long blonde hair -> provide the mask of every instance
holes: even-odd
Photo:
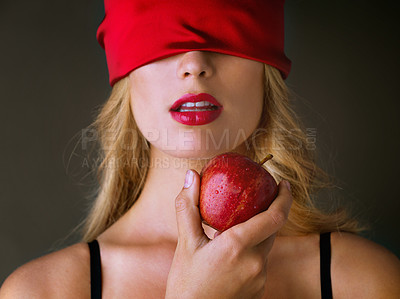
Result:
[[[311,233],[319,233],[327,231],[341,231],[358,232],[360,228],[357,221],[349,217],[344,209],[338,209],[332,212],[325,212],[318,208],[313,199],[313,194],[318,190],[329,186],[331,182],[329,178],[315,163],[314,150],[307,147],[307,136],[290,105],[290,93],[278,70],[265,64],[265,93],[262,117],[259,124],[258,128],[246,142],[248,149],[248,154],[254,161],[259,161],[268,153],[272,153],[274,158],[265,165],[277,181],[284,179],[290,182],[294,200],[287,223],[279,233],[283,235],[299,235]],[[128,78],[123,78],[114,85],[110,97],[101,110],[93,126],[97,130],[102,156],[102,162],[98,169],[100,187],[95,201],[83,227],[83,241],[89,241],[94,239],[122,216],[133,205],[140,194],[145,182],[150,163],[149,158],[150,150],[148,142],[140,132],[133,117],[130,105],[130,91]]]

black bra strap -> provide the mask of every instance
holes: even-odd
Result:
[[[90,255],[90,267],[91,289],[91,298],[94,299],[101,299],[102,293],[102,289],[101,266],[101,261],[100,250],[99,245],[97,240],[93,240],[92,242],[88,243],[89,247]]]
[[[332,294],[331,275],[331,234],[329,231],[328,233],[324,233],[320,235],[320,269],[321,291],[321,299],[332,299]]]

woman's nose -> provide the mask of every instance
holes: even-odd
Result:
[[[178,77],[182,79],[191,77],[194,78],[207,78],[213,75],[214,71],[214,68],[212,64],[211,53],[203,51],[191,51],[183,54],[179,62],[177,72]]]

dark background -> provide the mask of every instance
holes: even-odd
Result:
[[[82,130],[91,123],[97,109],[106,99],[110,91],[104,55],[95,38],[96,29],[103,16],[102,2],[98,0],[28,0],[22,1],[0,0],[0,117],[1,139],[0,168],[0,282],[18,266],[30,260],[79,240],[79,236],[70,232],[84,219],[94,183],[91,173],[94,161],[85,159],[87,154],[79,143]],[[372,228],[363,235],[400,255],[398,178],[399,158],[399,98],[398,94],[399,46],[399,23],[397,17],[399,6],[396,1],[354,1],[286,0],[286,52],[294,64],[287,82],[297,95],[296,106],[303,122],[316,133],[320,165],[338,180],[333,193],[351,205],[358,216]]]

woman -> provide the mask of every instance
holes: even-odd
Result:
[[[83,242],[33,261],[16,270],[1,287],[0,298],[181,298],[321,298],[398,298],[400,294],[400,266],[397,258],[380,246],[357,236],[358,225],[343,212],[327,214],[317,209],[311,199],[311,193],[318,187],[324,187],[323,174],[315,165],[306,146],[305,138],[291,109],[284,80],[290,69],[290,63],[283,52],[283,1],[184,1],[115,0],[106,2],[106,16],[98,31],[98,39],[106,52],[113,92],[95,122],[104,154],[99,194],[86,223]],[[234,151],[247,155],[257,162],[270,152],[275,156],[266,166],[280,184],[278,196],[268,210],[221,233],[202,224],[198,208],[200,178],[198,173],[211,157],[226,151]]]

